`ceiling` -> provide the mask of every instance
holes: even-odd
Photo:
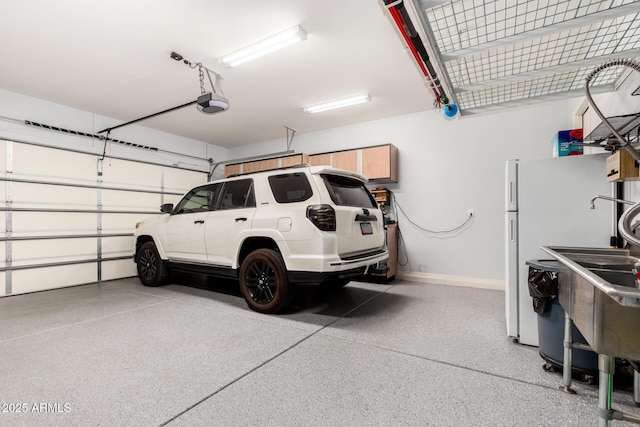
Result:
[[[225,147],[231,147],[280,138],[286,142],[286,125],[303,133],[432,109],[433,96],[398,36],[381,2],[368,0],[273,0],[269,1],[243,0],[226,1],[200,0],[120,0],[98,1],[72,0],[20,0],[0,4],[0,57],[4,66],[0,74],[0,88],[118,119],[109,126],[143,117],[196,99],[200,92],[198,71],[170,58],[172,50],[223,75],[222,90],[231,103],[228,111],[211,115],[202,114],[192,106],[143,121],[141,125]],[[308,33],[306,41],[233,68],[227,68],[217,62],[218,57],[299,24]],[[312,115],[302,110],[307,105],[367,92],[373,98],[370,103]],[[110,135],[118,139],[119,129]],[[76,129],[82,131],[97,131],[102,129]],[[15,117],[26,121],[30,117]]]
[[[437,47],[430,50],[439,66],[440,78],[449,97],[458,104],[461,114],[466,115],[572,96],[583,95],[585,78],[595,67],[614,59],[635,59],[640,57],[640,1],[626,0],[580,0],[538,1],[504,0],[497,1],[461,0],[442,2],[408,0],[423,36],[432,45]],[[590,84],[593,93],[615,90],[616,85],[630,70],[627,66],[608,68],[597,74]]]
[[[434,95],[381,0],[276,0],[268,1],[245,0],[224,1],[204,0],[121,0],[99,1],[67,0],[23,0],[0,4],[0,53],[4,66],[0,75],[0,88],[114,118],[109,127],[195,100],[200,93],[198,71],[170,58],[172,50],[223,75],[222,90],[232,106],[225,112],[206,116],[191,106],[145,120],[141,125],[225,147],[232,147],[287,137],[286,126],[304,133],[433,109]],[[458,103],[464,115],[567,96],[581,96],[585,74],[611,57],[637,58],[640,54],[640,1],[498,1],[458,0],[454,2],[406,0],[412,21],[427,46],[447,95]],[[306,41],[230,69],[218,63],[217,58],[244,46],[300,24],[307,34]],[[303,112],[306,105],[362,93],[371,93],[370,103],[314,114]],[[611,67],[591,84],[610,92],[623,70]],[[84,132],[98,132],[88,123]],[[118,129],[110,135],[118,139]],[[13,117],[25,121],[31,117]]]

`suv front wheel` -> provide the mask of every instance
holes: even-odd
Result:
[[[284,308],[290,301],[293,294],[293,289],[287,278],[286,268],[280,254],[272,249],[259,249],[250,253],[242,262],[239,279],[241,292],[249,307],[255,311],[268,314],[277,312]]]
[[[154,243],[150,241],[141,245],[138,251],[136,259],[138,277],[145,286],[159,286],[165,284],[168,274],[163,262]]]

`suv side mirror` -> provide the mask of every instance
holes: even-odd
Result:
[[[160,211],[163,213],[171,213],[173,210],[174,205],[172,203],[168,203],[166,204],[162,204],[160,208]]]

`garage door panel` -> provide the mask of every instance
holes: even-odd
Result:
[[[123,232],[132,233],[134,232],[136,223],[141,221],[150,216],[149,214],[111,214],[107,213],[102,215],[103,233],[118,233]]]
[[[17,294],[59,288],[89,283],[97,281],[97,263],[86,263],[73,265],[41,268],[24,270],[17,270],[12,272],[12,293]]]
[[[122,260],[106,261],[102,263],[102,280],[110,280],[128,277],[132,277],[137,275],[136,266],[132,259],[126,259]]]
[[[158,210],[162,202],[160,194],[139,192],[128,192],[112,190],[102,190],[102,205],[103,209],[134,210]]]
[[[190,188],[207,183],[207,175],[201,172],[197,172],[165,167],[163,171],[164,175],[164,183],[165,191],[171,192],[175,192],[183,194],[187,192]]]
[[[12,248],[13,260],[15,264],[19,264],[23,262],[36,263],[44,263],[97,258],[97,238],[76,238],[72,239],[38,240],[12,241]]]
[[[127,188],[146,189],[158,191],[161,190],[162,176],[162,167],[152,165],[117,159],[109,159],[109,161],[103,163],[102,176],[103,185],[108,186],[114,186]]]
[[[0,173],[4,174],[6,171],[6,152],[7,142],[4,140],[0,139]]]
[[[108,237],[102,238],[102,249],[105,256],[117,255],[132,254],[133,250],[133,236],[128,236],[126,237]]]
[[[14,143],[12,160],[14,177],[65,182],[81,182],[87,184],[95,184],[97,173],[97,160],[93,156],[34,145]]]
[[[63,186],[59,186],[13,182],[12,195],[13,207],[36,207],[54,209],[68,208],[79,209],[96,209],[97,203],[97,194],[95,189]]]
[[[44,234],[48,235],[55,234],[68,234],[95,233],[97,225],[97,214],[93,213],[62,213],[40,212],[12,212],[13,232],[21,234]]]

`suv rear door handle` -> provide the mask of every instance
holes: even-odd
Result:
[[[236,222],[241,221],[247,221],[247,217],[239,217],[235,218],[235,220]]]
[[[195,219],[194,224],[204,224],[205,221],[203,220],[196,220]]]

